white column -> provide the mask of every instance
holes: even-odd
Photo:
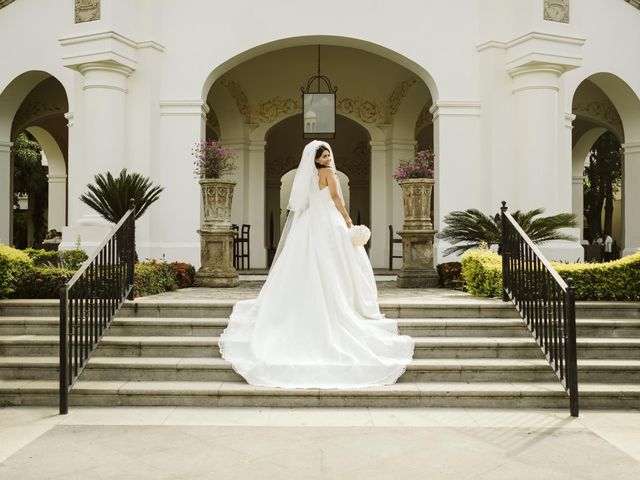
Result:
[[[444,228],[443,219],[449,212],[475,208],[487,214],[494,214],[500,206],[491,203],[491,195],[492,189],[490,168],[481,161],[482,155],[480,113],[480,103],[473,101],[439,101],[431,107],[434,123],[435,181],[434,210],[434,229],[438,231]],[[434,266],[443,262],[457,260],[457,256],[444,257],[444,251],[452,245],[436,237],[434,244]]]
[[[579,239],[583,241],[584,223],[584,178],[583,174],[576,174],[574,169],[574,173],[572,177],[572,211],[575,215],[579,231]]]
[[[127,165],[126,156],[126,108],[127,78],[133,70],[123,65],[110,62],[93,62],[79,65],[78,70],[84,75],[83,97],[84,105],[83,120],[85,124],[84,135],[84,144],[85,174],[89,182],[95,174],[109,171],[114,175],[119,174],[120,170]]]
[[[623,256],[630,255],[637,252],[640,248],[640,216],[638,213],[640,206],[640,142],[635,143],[627,143],[622,146],[624,150],[623,171],[623,217],[624,221],[623,226],[624,243]]]
[[[565,132],[561,129],[566,126],[559,122],[559,78],[566,68],[561,64],[541,63],[515,67],[508,71],[513,79],[515,138],[516,151],[513,159],[516,163],[515,176],[512,180],[519,186],[514,201],[507,204],[512,211],[517,210],[528,211],[540,207],[545,208],[544,216],[572,211],[571,198],[571,171],[569,166],[570,148],[566,149],[567,154],[560,157]],[[579,242],[553,241],[540,246],[543,253],[552,259],[575,261],[583,258],[583,250]],[[580,235],[576,229],[570,229],[567,233]],[[570,116],[565,122],[570,121]]]
[[[49,204],[48,209],[48,230],[55,229],[62,232],[62,227],[66,226],[66,195],[67,175],[48,175],[48,200]]]
[[[266,268],[267,264],[266,247],[265,214],[265,141],[251,141],[249,145],[249,162],[245,163],[244,180],[244,223],[251,224],[250,237],[250,259],[252,268]]]
[[[10,245],[13,243],[12,234],[12,210],[13,206],[12,189],[11,148],[13,143],[5,141],[0,141],[0,243]]]
[[[376,268],[388,268],[388,226],[391,222],[391,186],[391,169],[387,161],[386,147],[384,142],[371,141],[371,183],[370,187],[371,229],[372,233],[370,255],[372,265]],[[400,230],[402,225],[398,224],[395,229]],[[400,252],[402,246],[398,246]],[[399,264],[394,265],[399,268]]]
[[[200,268],[200,237],[197,231],[200,227],[201,211],[201,189],[193,170],[194,158],[191,154],[192,146],[205,136],[204,126],[208,107],[200,100],[190,101],[179,100],[160,102],[159,156],[151,161],[151,177],[154,183],[165,187],[158,200],[145,214],[149,216],[150,232],[149,250],[152,257],[159,258],[165,257],[169,261],[184,261]]]

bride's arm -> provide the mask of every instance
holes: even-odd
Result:
[[[338,186],[333,172],[330,168],[320,170],[320,171],[328,185],[329,192],[336,207],[343,217],[346,223],[348,228],[352,228],[352,221],[342,201],[341,197],[338,192]]]

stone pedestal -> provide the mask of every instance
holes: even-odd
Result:
[[[397,277],[397,286],[400,288],[428,288],[437,287],[439,283],[439,278],[433,266],[433,242],[436,231],[432,229],[421,229],[419,230],[404,230],[397,232],[402,238],[403,248],[403,265]]]
[[[404,204],[404,222],[402,231],[396,232],[402,237],[403,251],[403,262],[402,267],[397,277],[397,287],[402,288],[429,288],[438,286],[439,280],[433,264],[433,246],[434,236],[436,232],[433,228],[430,211],[431,201],[431,194],[434,183],[433,179],[420,178],[403,180],[398,182],[402,188]]]
[[[234,231],[230,229],[226,230],[210,230],[212,231],[198,230],[201,238],[201,267],[196,274],[195,279],[194,286],[199,287],[235,287],[239,285],[239,274],[233,266],[233,243]]]

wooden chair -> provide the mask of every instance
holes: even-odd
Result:
[[[394,244],[398,243],[402,244],[402,239],[398,238],[394,238],[394,233],[392,225],[388,225],[389,233],[389,270],[393,270],[393,258],[403,258],[403,255],[393,255],[393,248]]]
[[[237,270],[245,270],[245,259],[247,264],[246,269],[250,269],[250,225],[243,224],[240,229],[239,233],[234,238],[234,265]]]

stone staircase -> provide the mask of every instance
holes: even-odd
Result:
[[[71,392],[70,405],[282,406],[394,406],[568,408],[568,398],[535,342],[512,306],[496,300],[468,300],[451,303],[420,302],[413,299],[402,304],[381,302],[381,310],[390,317],[398,318],[401,332],[415,337],[416,345],[414,359],[397,384],[383,387],[345,390],[293,389],[266,388],[247,385],[220,356],[217,345],[219,334],[225,327],[233,303],[224,301],[190,302],[127,302]],[[640,303],[578,303],[577,308],[580,408],[640,408]],[[55,405],[57,401],[58,333],[57,302],[43,300],[27,301],[0,301],[0,405]]]

